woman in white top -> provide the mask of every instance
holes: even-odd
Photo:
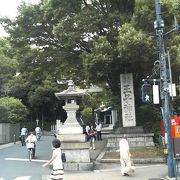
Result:
[[[33,159],[35,157],[36,145],[37,139],[35,135],[34,136],[33,132],[30,132],[29,136],[27,137],[25,141],[27,144],[26,143],[28,149],[28,143],[33,144],[33,149],[32,147],[33,153]]]
[[[129,144],[125,135],[124,134],[124,138],[121,139],[119,143],[120,150],[120,154],[121,168],[121,172],[123,176],[129,176],[128,171],[131,166],[131,162],[130,159],[131,155],[129,149]]]
[[[59,139],[55,139],[52,141],[53,151],[52,156],[50,160],[46,163],[41,166],[44,167],[45,167],[51,163],[53,164],[53,169],[51,173],[50,178],[52,180],[63,180],[64,172],[63,168],[62,155],[61,148],[60,150],[61,143]]]

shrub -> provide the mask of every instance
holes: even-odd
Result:
[[[142,128],[148,133],[154,133],[154,142],[159,144],[160,126],[160,121],[162,118],[161,112],[159,107],[154,107],[154,105],[150,104],[145,104],[147,105],[140,106],[137,110],[137,124],[144,127]]]
[[[84,108],[84,110],[82,112],[82,118],[84,123],[87,124],[92,121],[92,108],[86,107],[88,108]]]
[[[27,119],[28,112],[26,108],[19,99],[16,99],[12,97],[7,97],[3,98],[0,98],[0,122],[4,122],[13,123],[24,121]]]

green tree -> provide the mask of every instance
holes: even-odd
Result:
[[[19,82],[19,85],[23,91],[23,95],[22,99],[27,102],[29,108],[33,106],[34,109],[37,104],[38,109],[43,109],[44,104],[46,104],[46,110],[53,109],[53,97],[47,93],[46,88],[52,92],[57,90],[55,83],[57,79],[72,79],[77,81],[78,85],[82,86],[82,81],[85,80],[87,84],[92,83],[105,87],[108,83],[109,91],[113,98],[111,103],[115,106],[119,106],[119,101],[114,99],[120,99],[120,94],[119,77],[121,73],[133,72],[136,101],[136,107],[141,106],[140,93],[141,81],[148,76],[152,78],[156,77],[159,78],[159,72],[154,73],[154,63],[158,58],[157,38],[155,36],[155,31],[153,25],[155,18],[155,8],[154,1],[148,0],[99,0],[83,0],[68,0],[45,0],[36,5],[32,5],[22,4],[19,8],[19,14],[16,20],[12,21],[6,18],[1,19],[1,21],[10,35],[9,39],[15,49],[21,75],[15,82]],[[172,69],[174,80],[179,83],[179,71],[180,67],[179,56],[179,34],[171,35],[165,44],[169,46],[172,53]],[[162,5],[163,18],[168,31],[173,25],[173,15],[177,13],[177,19],[179,19],[179,1],[174,1],[163,0]],[[52,83],[53,91],[44,82],[50,77]],[[21,94],[14,87],[17,96]]]
[[[14,52],[10,45],[8,40],[4,38],[0,38],[0,96],[5,96],[8,92],[9,91],[8,87],[8,83],[11,79],[12,80],[16,73],[18,64],[17,63],[17,62],[13,55]]]
[[[83,109],[82,113],[82,117],[84,124],[90,124],[88,123],[92,122],[93,117],[92,116],[92,108],[88,107],[87,107]]]
[[[26,107],[24,106],[20,100],[10,97],[11,98],[7,97],[6,97],[4,98],[0,98],[0,114],[1,114],[0,118],[0,122],[5,122],[14,123],[23,121],[27,120],[28,111]]]

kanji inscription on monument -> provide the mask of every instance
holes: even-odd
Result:
[[[129,127],[136,126],[135,109],[134,96],[133,79],[132,73],[127,73],[129,74],[122,74],[120,75],[121,89],[121,95],[122,113],[123,123],[123,127]]]

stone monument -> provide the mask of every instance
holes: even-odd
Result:
[[[154,134],[152,133],[144,133],[143,127],[141,126],[136,126],[135,106],[134,88],[133,83],[133,77],[132,73],[128,73],[126,74],[122,74],[120,75],[121,89],[121,95],[122,115],[122,127],[117,128],[115,133],[108,136],[107,149],[111,151],[119,148],[119,141],[123,138],[124,134],[126,134],[130,147],[153,147],[154,145],[153,138]]]
[[[120,75],[121,89],[121,95],[122,111],[123,127],[132,127],[136,126],[135,109],[134,96],[133,79],[132,73],[127,73],[129,74],[122,74]]]
[[[58,137],[60,140],[62,144],[61,146],[62,150],[65,154],[66,158],[65,169],[72,170],[91,170],[93,166],[93,165],[90,161],[89,147],[89,143],[87,142],[86,141],[85,134],[83,134],[83,130],[76,118],[76,112],[79,108],[79,106],[77,103],[78,99],[81,99],[85,94],[87,90],[85,89],[80,89],[75,86],[73,81],[69,79],[68,84],[68,89],[63,91],[59,93],[55,93],[55,96],[60,100],[65,100],[65,105],[63,106],[64,110],[66,110],[67,114],[67,118],[65,122],[60,128]]]

